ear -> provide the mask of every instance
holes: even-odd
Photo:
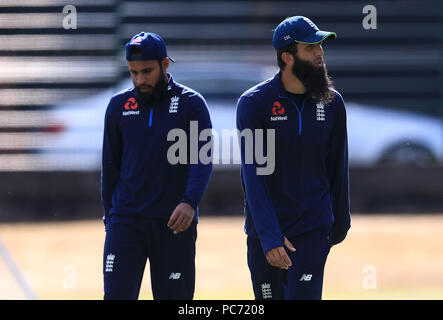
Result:
[[[294,62],[294,58],[292,54],[288,52],[283,52],[281,55],[282,60],[284,61],[286,65],[292,66]]]
[[[165,57],[162,61],[161,65],[162,65],[163,72],[166,74],[168,68],[170,63],[170,59],[167,57]]]

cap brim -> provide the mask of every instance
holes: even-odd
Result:
[[[333,39],[337,38],[337,37],[336,33],[332,32],[322,31],[317,31],[317,32],[309,36],[301,41],[295,40],[295,42],[307,44],[314,44],[319,43],[326,39],[327,38],[332,37]]]

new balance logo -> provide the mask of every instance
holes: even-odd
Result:
[[[272,298],[271,284],[269,283],[264,283],[261,285],[262,291],[263,300],[264,299],[268,299]]]
[[[303,274],[300,279],[300,281],[311,281],[312,277],[312,274]]]
[[[178,109],[178,107],[179,97],[175,96],[171,98],[170,106],[169,109],[169,113],[177,113]]]
[[[180,279],[181,275],[181,273],[176,273],[172,272],[169,277],[169,279],[176,280]]]
[[[115,257],[115,255],[111,253],[107,255],[105,268],[105,272],[113,272],[113,268]]]

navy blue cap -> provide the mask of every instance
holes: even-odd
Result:
[[[161,37],[154,33],[150,33],[142,32],[132,37],[130,41],[125,45],[126,51],[126,61],[145,60],[160,60],[167,57],[173,62],[175,62],[172,58],[168,57],[165,43]],[[131,55],[131,48],[136,47],[141,48],[141,55]]]
[[[337,37],[336,33],[327,31],[320,31],[316,25],[309,19],[305,17],[301,16],[294,16],[286,19],[280,23],[277,27],[274,32],[273,39],[273,45],[276,50],[284,47],[294,42],[304,43],[309,44],[313,44],[318,43],[322,41],[331,36],[335,39]]]

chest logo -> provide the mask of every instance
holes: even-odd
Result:
[[[138,104],[134,97],[132,97],[128,99],[124,106],[124,109],[127,111],[123,111],[123,116],[133,115],[137,115],[141,112],[138,110]]]
[[[136,110],[138,108],[138,104],[135,99],[135,98],[132,97],[128,99],[124,106],[124,109],[127,110]]]
[[[175,96],[171,98],[171,100],[169,108],[169,113],[177,113],[178,109],[179,97]]]
[[[316,106],[316,120],[319,121],[325,121],[325,117],[324,106],[322,103],[318,103]]]
[[[276,101],[275,103],[274,101],[271,111],[274,116],[271,116],[271,121],[274,121],[287,120],[287,114],[286,116],[282,116],[285,114],[285,109],[281,104],[280,102]]]
[[[283,115],[285,113],[285,109],[284,108],[280,103],[281,102],[275,101],[272,108],[272,114],[276,116],[279,115]]]

